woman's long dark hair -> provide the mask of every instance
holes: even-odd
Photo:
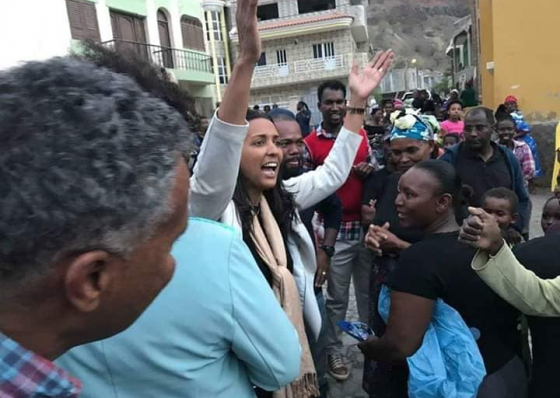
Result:
[[[285,241],[291,229],[291,224],[296,216],[296,210],[293,195],[284,188],[282,176],[278,175],[276,184],[273,188],[263,192],[263,194],[269,205]],[[253,226],[253,217],[256,211],[250,200],[246,189],[243,183],[244,177],[239,173],[237,182],[233,197],[234,202],[240,215],[240,219],[244,236],[252,232]],[[273,124],[273,120],[266,114],[258,111],[249,110],[246,117],[247,121],[262,119],[268,120]],[[280,171],[283,169],[279,166]]]

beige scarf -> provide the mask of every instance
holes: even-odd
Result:
[[[257,214],[253,219],[253,228],[251,236],[258,253],[269,268],[273,277],[273,291],[282,308],[297,331],[302,351],[300,374],[295,381],[278,391],[274,392],[273,398],[305,398],[319,396],[317,377],[304,326],[301,304],[294,277],[287,268],[287,259],[282,234],[265,198],[263,197],[260,204],[260,212],[262,220],[262,227]]]

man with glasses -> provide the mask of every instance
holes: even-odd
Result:
[[[454,165],[464,184],[471,188],[471,195],[469,199],[470,206],[481,207],[480,199],[485,192],[491,189],[501,187],[510,189],[516,193],[519,199],[519,212],[521,216],[515,226],[518,231],[522,231],[528,215],[529,196],[524,183],[522,170],[518,160],[510,150],[493,142],[491,138],[495,130],[495,122],[493,110],[483,107],[478,107],[470,110],[465,118],[465,126],[464,130],[465,142],[457,146],[448,149],[441,159]]]

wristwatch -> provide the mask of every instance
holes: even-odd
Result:
[[[333,246],[322,245],[321,247],[320,245],[320,249],[323,250],[328,257],[331,258],[335,255],[335,247]]]

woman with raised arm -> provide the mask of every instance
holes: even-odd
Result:
[[[316,374],[310,352],[304,325],[304,318],[313,334],[312,339],[317,338],[320,330],[321,319],[313,291],[313,283],[316,267],[315,250],[309,234],[297,214],[297,208],[305,209],[314,205],[333,193],[343,185],[351,171],[353,162],[362,140],[360,131],[367,100],[392,64],[393,55],[392,50],[377,54],[373,61],[360,71],[358,65],[354,64],[349,77],[349,87],[351,94],[349,106],[356,110],[347,115],[342,129],[333,148],[323,166],[311,172],[284,181],[278,176],[283,155],[277,144],[279,135],[273,122],[267,115],[252,111],[248,112],[249,130],[243,148],[239,177],[233,199],[220,221],[232,226],[242,234],[266,280],[297,331],[303,349],[300,376],[286,388],[273,394],[262,390],[257,390],[258,397],[309,397],[318,395]]]

